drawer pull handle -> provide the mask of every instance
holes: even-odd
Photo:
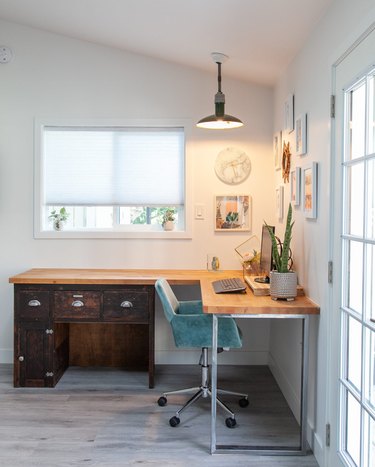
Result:
[[[41,306],[41,302],[39,300],[33,299],[34,300],[30,300],[28,303],[29,306],[34,307]]]
[[[133,306],[132,302],[128,301],[123,301],[120,305],[121,307],[126,308],[132,308]]]
[[[21,363],[22,362],[24,361],[24,357],[23,356],[19,356],[18,359]]]
[[[72,302],[72,306],[75,307],[83,307],[84,305],[84,303],[80,300],[75,300]]]

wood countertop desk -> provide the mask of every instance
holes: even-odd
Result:
[[[99,326],[93,341],[84,344],[91,352],[100,344],[106,353],[109,343],[117,339],[116,345],[128,326],[133,329],[125,340],[130,339],[131,344],[125,344],[111,356],[110,362],[121,362],[117,353],[134,354],[134,342],[142,348],[138,354],[149,372],[149,386],[154,387],[154,282],[162,276],[173,285],[200,285],[204,312],[213,314],[212,393],[214,402],[217,389],[217,316],[233,316],[237,318],[301,318],[303,323],[302,332],[303,339],[301,377],[301,417],[299,446],[290,448],[238,446],[216,445],[216,403],[211,404],[211,453],[218,451],[248,450],[256,454],[306,454],[307,404],[308,336],[309,315],[319,315],[319,307],[305,296],[299,296],[293,301],[274,301],[268,296],[255,296],[248,287],[245,294],[214,294],[211,281],[229,277],[242,277],[242,271],[236,270],[219,271],[156,269],[85,269],[35,268],[9,278],[9,282],[15,285],[15,333],[14,370],[16,386],[54,386],[69,364],[77,364],[74,360],[74,341],[80,342],[85,334],[90,335],[92,326]],[[32,339],[34,351],[26,365],[23,348],[28,348],[27,339]],[[78,297],[83,301],[74,311],[82,310],[77,319],[72,312],[71,297]],[[106,336],[107,323],[117,323],[121,328],[117,334]],[[131,340],[137,326],[144,329],[145,324],[148,332],[140,331],[135,342]],[[128,305],[121,313],[118,303]],[[79,354],[85,349],[81,343]],[[85,325],[84,331],[76,331]],[[53,368],[47,368],[53,360]],[[118,326],[109,326],[112,330]],[[44,358],[44,365],[39,361]],[[64,303],[64,295],[68,296]]]

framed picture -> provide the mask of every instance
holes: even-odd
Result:
[[[311,218],[315,219],[317,216],[317,179],[318,163],[313,162],[302,169],[302,179],[303,193],[302,197],[303,207],[304,214],[306,218]]]
[[[251,207],[251,197],[248,195],[228,195],[224,196],[215,196],[215,231],[250,231]]]
[[[284,208],[283,210],[284,198],[284,188],[281,184],[280,186],[276,188],[276,215],[279,220],[282,220],[283,218],[283,214]]]
[[[301,169],[300,167],[296,167],[295,169],[291,171],[290,176],[290,185],[291,191],[290,195],[291,199],[291,203],[295,206],[299,206],[300,204],[301,179]]]
[[[280,170],[281,168],[282,148],[282,133],[281,131],[274,133],[273,142],[274,162],[275,170]]]
[[[287,133],[291,133],[294,129],[294,95],[290,93],[287,97],[286,101],[284,103],[284,129]]]
[[[302,114],[297,117],[295,123],[295,131],[296,129],[295,135],[296,139],[295,143],[296,151],[296,155],[301,155],[306,154],[307,150],[307,114]]]

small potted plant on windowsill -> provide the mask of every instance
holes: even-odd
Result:
[[[163,227],[165,231],[170,231],[174,229],[175,214],[175,210],[173,209],[167,209],[163,215],[162,224]]]
[[[295,271],[290,270],[289,265],[291,236],[294,223],[294,220],[292,223],[292,206],[289,204],[288,212],[284,236],[284,240],[280,244],[272,229],[265,223],[272,240],[272,256],[274,263],[275,270],[270,272],[270,292],[271,298],[275,300],[280,299],[294,300],[297,295],[297,275]]]
[[[66,222],[70,214],[66,211],[65,207],[62,207],[59,211],[53,210],[51,212],[49,216],[49,219],[53,222],[53,226],[54,230],[58,231],[62,231],[64,223]]]

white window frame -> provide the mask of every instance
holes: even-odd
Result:
[[[136,238],[175,239],[192,238],[192,188],[192,166],[189,151],[191,136],[192,121],[186,119],[128,120],[107,119],[101,120],[81,119],[42,118],[36,117],[34,123],[34,239],[50,239],[109,238]],[[163,231],[162,227],[145,225],[140,224],[124,226],[114,229],[89,229],[69,231],[51,231],[43,230],[43,218],[42,191],[43,181],[42,177],[43,169],[43,130],[45,126],[72,126],[135,127],[151,127],[156,128],[183,127],[185,136],[185,160],[184,225],[184,230]]]

